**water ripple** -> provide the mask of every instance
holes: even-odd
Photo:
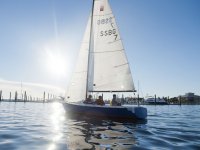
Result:
[[[100,120],[84,117],[86,116],[70,116],[65,113],[62,104],[56,103],[43,104],[41,103],[10,103],[2,102],[0,105],[0,149],[15,150],[39,149],[44,150],[63,150],[67,149],[71,150],[88,149],[105,149],[110,150],[139,149],[154,150],[183,149],[196,150],[200,149],[200,106],[147,106],[148,110],[148,120],[144,122],[123,122],[108,120]]]

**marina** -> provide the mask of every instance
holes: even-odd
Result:
[[[69,0],[15,1],[1,0],[0,5],[0,42],[0,69],[0,150],[186,150],[200,150],[200,90],[199,81],[200,71],[197,66],[200,64],[199,53],[200,26],[199,11],[200,1],[195,0],[167,1],[145,0],[141,1],[111,0]]]
[[[10,91],[9,93],[9,97],[3,97],[3,92],[1,89],[0,94],[0,102],[37,102],[35,103],[39,102],[43,102],[44,103],[49,102],[53,102],[59,99],[60,99],[61,101],[62,97],[56,97],[55,95],[51,94],[48,93],[48,96],[45,96],[45,92],[43,93],[43,97],[38,97],[30,96],[32,95],[27,96],[27,92],[25,90],[24,94],[18,94],[17,90],[16,92],[15,90],[15,94],[12,98],[12,95]]]

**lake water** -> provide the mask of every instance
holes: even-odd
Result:
[[[146,122],[127,122],[123,123],[109,120],[96,120],[87,118],[83,116],[75,117],[69,117],[66,113],[61,103],[28,103],[0,102],[0,150],[63,150],[67,149],[71,150],[82,149],[108,149],[106,150],[115,149],[119,150],[130,149],[138,149],[169,150],[167,149],[184,150],[195,149],[200,150],[200,106],[145,106],[148,110],[148,118]]]

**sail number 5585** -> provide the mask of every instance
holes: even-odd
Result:
[[[108,30],[102,31],[100,32],[100,36],[104,36],[115,35],[116,33],[116,29],[110,29],[112,30]]]

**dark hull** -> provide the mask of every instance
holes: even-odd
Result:
[[[81,104],[67,103],[63,103],[63,105],[65,109],[68,114],[78,114],[83,116],[92,117],[106,118],[113,119],[146,119],[147,115],[147,109],[142,107],[137,107],[113,106],[103,106],[93,105]]]

